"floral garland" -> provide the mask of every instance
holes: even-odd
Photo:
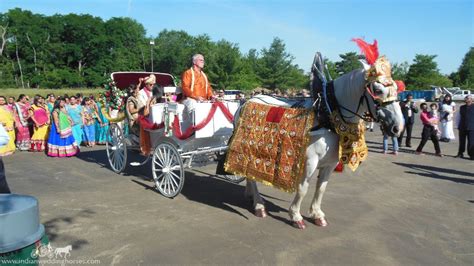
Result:
[[[127,92],[120,89],[116,87],[115,83],[111,80],[109,83],[104,86],[105,90],[104,94],[106,101],[111,109],[113,110],[117,110],[122,113],[125,109],[126,102]]]
[[[125,119],[125,112],[127,92],[116,87],[115,82],[109,80],[108,84],[104,85],[105,90],[103,99],[102,104],[101,112],[110,122],[114,123],[119,122]],[[107,104],[111,110],[118,110],[119,114],[117,118],[112,118],[107,111],[106,106]]]

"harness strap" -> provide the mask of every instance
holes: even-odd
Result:
[[[365,117],[358,114],[358,112],[362,103],[364,99],[364,95],[362,95],[359,101],[359,103],[356,111],[355,112],[343,106],[338,104],[337,107],[339,109],[339,113],[341,118],[344,123],[347,123],[344,118],[352,118],[349,116],[344,116],[341,111],[341,108],[350,113],[354,115],[352,117],[356,116],[360,118],[365,121],[367,121],[369,120]]]

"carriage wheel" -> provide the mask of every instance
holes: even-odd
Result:
[[[245,180],[245,177],[237,175],[222,175],[224,179],[228,181],[233,183],[238,184]]]
[[[153,154],[152,171],[157,190],[163,195],[170,198],[174,197],[179,194],[183,186],[185,178],[185,175],[183,163],[179,153],[173,145],[169,143],[160,143],[155,149]]]
[[[108,131],[109,140],[106,143],[106,147],[109,163],[111,167],[114,172],[119,173],[125,169],[127,161],[127,149],[123,132],[121,128],[116,124],[111,124]]]

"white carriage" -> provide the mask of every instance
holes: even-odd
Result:
[[[172,102],[160,103],[152,105],[148,119],[149,123],[155,125],[153,129],[145,129],[150,133],[151,153],[141,162],[131,162],[130,166],[142,166],[151,161],[153,180],[158,191],[166,197],[174,197],[180,193],[185,180],[185,170],[197,162],[201,165],[223,159],[223,155],[227,149],[227,144],[233,131],[232,118],[239,106],[239,101],[225,101],[223,102],[213,102],[197,103],[194,113],[194,123],[189,119],[183,119],[184,104]],[[111,123],[109,129],[109,140],[106,145],[108,159],[111,169],[117,173],[123,172],[129,162],[127,152],[129,150],[140,151],[139,137],[131,133],[126,134],[127,120],[120,122]],[[112,78],[118,88],[124,88],[136,82],[139,78],[152,74],[147,72],[112,72]],[[157,78],[157,84],[163,86],[166,92],[172,93],[176,89],[173,76],[162,73],[153,73]],[[243,177],[230,175],[222,175],[223,178],[236,183],[243,181]],[[194,127],[187,131],[188,127]]]

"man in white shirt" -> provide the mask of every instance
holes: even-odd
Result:
[[[156,82],[156,78],[154,74],[151,74],[151,75],[145,78],[140,78],[139,81],[138,88],[140,88],[143,81],[144,83],[145,81],[145,86],[139,91],[138,96],[138,109],[140,109],[146,106],[149,100],[152,96],[152,89]]]

